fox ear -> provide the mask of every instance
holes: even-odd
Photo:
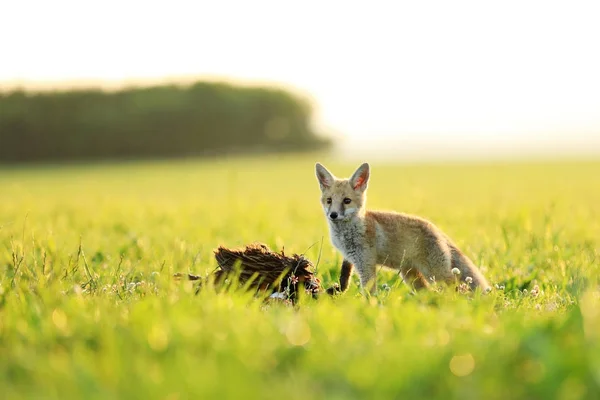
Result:
[[[368,163],[363,163],[354,173],[350,179],[350,184],[354,190],[358,191],[363,192],[367,189],[367,184],[369,179],[370,173],[370,167]]]
[[[319,182],[322,191],[325,188],[330,187],[333,183],[335,179],[333,175],[321,164],[320,163],[316,163],[316,176]]]

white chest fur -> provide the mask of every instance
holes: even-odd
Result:
[[[332,244],[340,251],[345,258],[351,261],[355,261],[357,256],[362,253],[366,244],[365,237],[365,228],[362,221],[351,220],[349,221],[329,221],[330,232]]]

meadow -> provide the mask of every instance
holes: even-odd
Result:
[[[296,307],[264,302],[250,293],[204,290],[196,295],[194,283],[173,279],[174,272],[207,275],[217,267],[212,252],[219,244],[234,247],[257,241],[290,253],[303,253],[316,264],[316,273],[326,288],[336,281],[341,259],[330,244],[326,222],[319,205],[319,190],[314,174],[314,161],[321,161],[338,176],[348,176],[358,165],[307,155],[198,160],[0,167],[0,398],[172,399],[213,398],[279,399],[428,398],[459,399],[600,399],[600,298],[598,248],[600,233],[600,162],[576,161],[397,165],[373,162],[368,205],[372,208],[397,210],[423,216],[442,228],[481,269],[495,288],[489,295],[464,295],[449,287],[413,295],[394,272],[381,270],[378,283],[383,286],[375,298],[361,296],[356,275],[348,292],[335,298],[302,299]]]

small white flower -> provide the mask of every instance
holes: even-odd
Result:
[[[385,283],[381,285],[381,289],[386,291],[390,291],[391,290],[390,286],[386,283]]]
[[[473,281],[472,277],[469,276],[465,278],[465,282],[470,284],[470,283],[474,282]]]
[[[460,275],[460,270],[457,268],[453,268],[452,270],[452,274],[457,275],[457,276]]]
[[[269,297],[269,298],[280,299],[287,299],[287,296],[285,292],[273,292]]]

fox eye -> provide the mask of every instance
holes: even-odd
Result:
[[[331,204],[332,203],[332,199],[331,198],[327,198],[326,200],[327,204]]]
[[[351,199],[346,197],[346,198],[343,199],[343,203],[345,204],[349,204],[351,203]]]

